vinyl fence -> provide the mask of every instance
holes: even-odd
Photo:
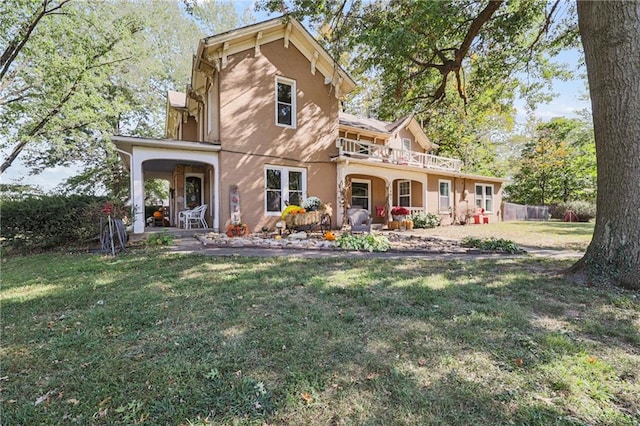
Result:
[[[516,220],[535,221],[545,221],[549,219],[549,206],[535,206],[523,205],[505,202],[503,210],[503,220],[506,221]]]

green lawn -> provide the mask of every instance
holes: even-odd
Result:
[[[640,301],[637,294],[609,289],[579,287],[563,281],[556,272],[570,265],[570,261],[528,259],[484,261],[439,261],[432,256],[423,260],[277,259],[219,258],[170,254],[157,250],[140,250],[113,258],[95,255],[38,255],[2,260],[1,418],[3,424],[357,424],[525,424],[529,425],[640,424]]]
[[[594,228],[594,223],[567,223],[559,221],[536,222],[528,221],[508,221],[510,222],[491,223],[487,225],[445,226],[417,231],[427,235],[450,238],[461,239],[467,236],[479,238],[488,238],[492,237],[508,239],[522,246],[549,249],[564,249],[585,251],[591,240]]]

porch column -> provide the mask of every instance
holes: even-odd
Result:
[[[341,188],[340,184],[345,182],[345,169],[342,163],[338,163],[336,172],[337,174],[336,200],[336,225],[342,228],[344,214],[343,216],[343,207],[340,202],[341,194]],[[348,200],[343,200],[346,202]]]
[[[145,225],[144,189],[144,177],[142,165],[142,161],[140,155],[136,155],[136,149],[134,146],[131,162],[131,197],[132,209],[134,213],[133,218],[133,229],[135,234],[144,233]]]
[[[213,169],[213,183],[212,187],[213,191],[213,226],[214,232],[220,232],[220,214],[221,210],[220,201],[220,184],[219,159],[218,155],[214,155],[212,159]]]

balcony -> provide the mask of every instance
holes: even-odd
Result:
[[[379,162],[402,165],[406,165],[425,169],[455,172],[460,172],[463,164],[461,160],[394,148],[387,147],[382,145],[370,143],[343,138],[338,138],[336,144],[340,156],[346,156],[368,160],[375,162]]]

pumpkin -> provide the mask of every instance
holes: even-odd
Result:
[[[153,217],[157,219],[162,219],[163,217],[163,212],[159,210],[153,213]]]
[[[324,236],[327,241],[334,241],[336,238],[335,233],[334,235],[331,231],[327,231]]]

